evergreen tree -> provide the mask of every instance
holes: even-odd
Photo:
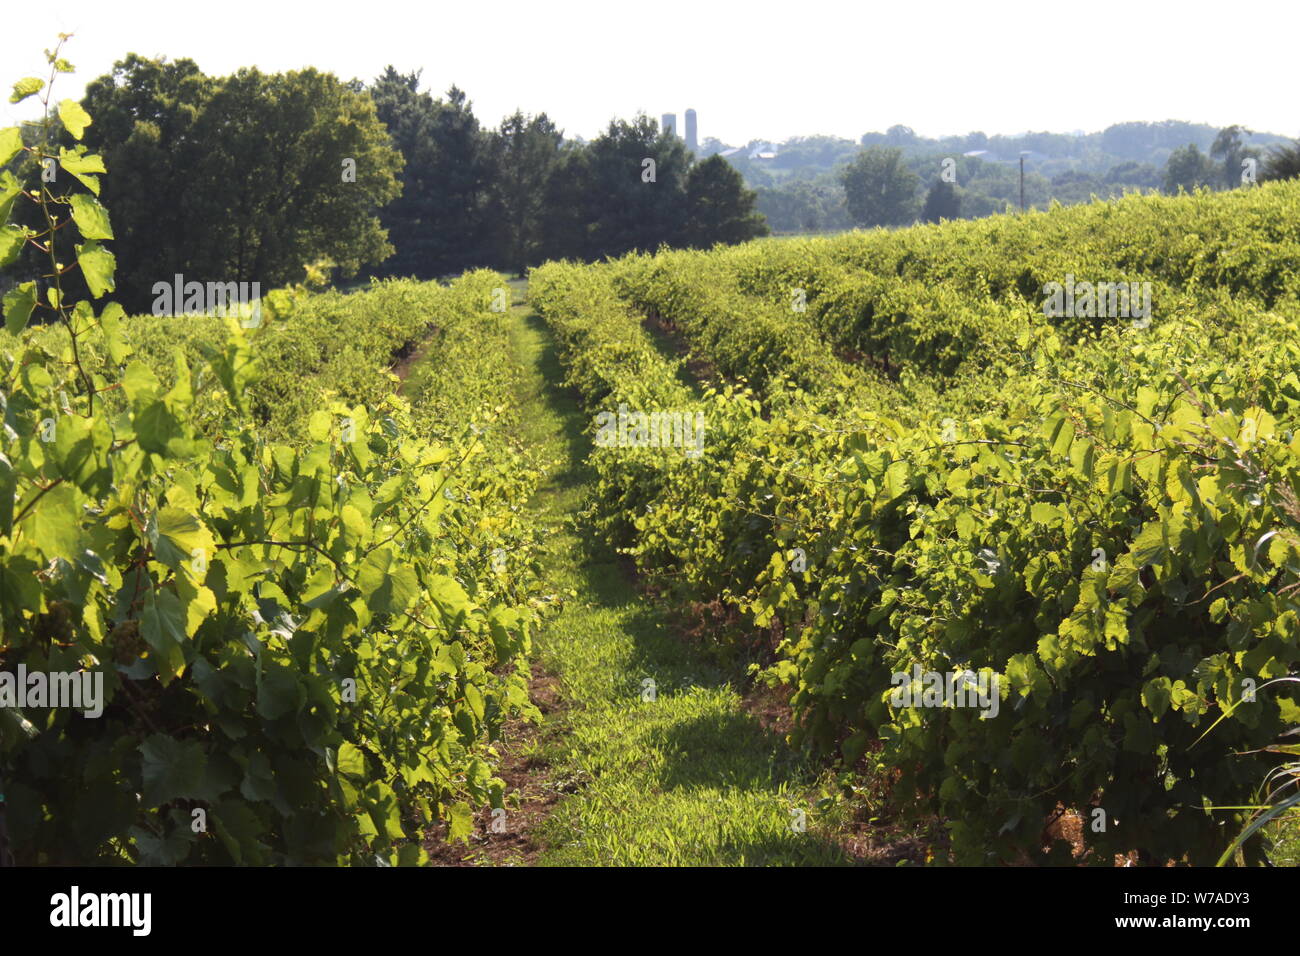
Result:
[[[397,252],[378,268],[371,270],[373,275],[429,278],[436,275],[436,260],[442,248],[436,237],[436,204],[437,151],[433,133],[433,123],[437,108],[430,94],[418,92],[420,71],[402,75],[391,64],[369,89],[380,119],[386,126],[393,146],[404,158],[404,166],[398,177],[402,193],[381,212],[380,220]]]
[[[936,223],[942,220],[955,220],[960,218],[961,200],[953,184],[941,179],[936,179],[932,184],[927,194],[921,216],[922,221],[929,223]]]
[[[493,134],[490,149],[493,174],[488,216],[494,236],[495,259],[498,264],[520,273],[547,258],[544,250],[543,221],[546,214],[546,189],[552,172],[562,157],[563,135],[545,114],[530,118],[519,111],[502,121],[500,128]]]

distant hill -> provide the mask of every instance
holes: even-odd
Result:
[[[935,138],[921,136],[899,124],[884,132],[867,132],[857,142],[841,137],[818,135],[797,137],[778,143],[756,138],[740,148],[708,138],[699,149],[702,157],[721,152],[759,194],[758,206],[776,232],[820,232],[851,228],[837,173],[863,147],[884,146],[899,148],[926,189],[938,176],[944,158],[958,161],[962,174],[957,181],[963,192],[962,218],[973,218],[997,212],[1019,199],[1018,166],[1023,151],[1026,161],[1026,203],[1041,206],[1053,200],[1066,204],[1087,200],[1091,195],[1113,196],[1132,191],[1158,189],[1163,181],[1163,170],[1174,150],[1191,144],[1207,155],[1220,129],[1209,124],[1167,120],[1158,122],[1123,122],[1092,133],[1027,132],[1019,135],[987,135],[981,132]],[[1276,133],[1251,131],[1242,144],[1262,154],[1290,138]]]

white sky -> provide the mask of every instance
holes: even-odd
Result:
[[[128,52],[193,58],[206,73],[222,75],[249,64],[272,72],[310,65],[350,78],[372,79],[390,62],[403,72],[423,67],[423,85],[438,94],[454,82],[467,92],[481,121],[490,126],[515,109],[547,113],[570,135],[594,136],[613,117],[676,112],[680,129],[688,106],[698,111],[700,139],[713,135],[731,144],[824,132],[857,140],[863,132],[904,122],[921,134],[1093,130],[1127,120],[1181,119],[1298,135],[1294,63],[1300,15],[1297,0],[1264,0],[1248,4],[1130,0],[1055,3],[1012,0],[820,0],[728,2],[637,0],[498,0],[341,2],[337,0],[45,0],[7,10],[0,38],[0,81],[5,91],[20,76],[47,74],[42,52],[61,31],[77,34],[65,51],[79,71],[60,80],[63,96],[80,97],[84,82],[103,73]],[[0,95],[0,122],[30,116],[30,109],[11,107]]]

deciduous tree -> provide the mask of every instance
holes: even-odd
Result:
[[[920,182],[919,177],[904,165],[901,149],[873,146],[862,150],[841,173],[849,211],[857,225],[868,226],[900,225],[911,221],[915,216],[915,194]]]

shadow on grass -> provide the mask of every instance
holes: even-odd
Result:
[[[565,444],[565,467],[553,474],[550,479],[555,489],[561,491],[570,490],[592,480],[594,474],[586,463],[592,444],[585,427],[587,419],[583,414],[576,391],[564,385],[564,368],[559,358],[554,339],[542,316],[533,311],[524,318],[524,324],[537,335],[541,345],[537,360],[537,368],[543,379],[541,400],[549,406],[562,423],[562,433]]]
[[[788,834],[745,841],[727,840],[720,844],[719,851],[734,859],[743,860],[745,866],[850,866],[856,863],[839,845],[826,839],[812,836],[806,832],[797,832],[792,829]]]
[[[811,783],[799,758],[780,736],[763,727],[755,717],[746,713],[734,712],[705,714],[664,728],[653,736],[665,753],[680,756],[666,766],[659,783],[666,790],[688,787],[724,787],[745,790],[758,790],[778,787],[782,782],[793,785]]]
[[[718,790],[771,795],[771,811],[785,826],[786,801],[809,788],[814,776],[809,764],[778,735],[764,728],[756,717],[733,706],[674,721],[651,731],[650,743],[665,756],[665,765],[657,778],[657,790],[689,794],[699,790],[701,801],[714,801]],[[659,701],[690,694],[697,688],[708,693],[745,686],[743,671],[714,664],[672,628],[668,612],[638,590],[631,562],[618,554],[579,513],[573,529],[577,540],[573,562],[580,580],[580,591],[595,607],[616,613],[619,627],[630,639],[632,653],[625,666],[626,687],[614,690],[635,702],[644,676],[653,678]],[[563,386],[563,368],[549,328],[535,312],[522,320],[538,337],[537,368],[543,380],[540,398],[558,419],[567,457],[549,482],[551,492],[579,491],[594,484],[595,472],[586,462],[593,446],[586,427],[588,418],[573,390]],[[832,865],[852,862],[834,839],[789,827],[746,839],[720,833],[714,847],[725,859],[755,865]],[[768,801],[760,797],[758,805],[767,806]]]
[[[800,794],[811,787],[817,774],[805,758],[748,712],[731,709],[688,717],[651,730],[649,744],[664,757],[656,788],[664,792],[700,793],[700,800],[713,801],[718,790],[773,794],[773,813],[786,814],[795,804],[777,803],[776,793]],[[594,532],[586,522],[579,522],[577,529],[585,559],[580,568],[585,591],[595,605],[619,613],[619,626],[632,640],[633,652],[626,665],[626,695],[634,700],[645,677],[654,678],[657,700],[664,701],[700,690],[707,692],[744,686],[744,674],[710,662],[681,635],[673,631],[666,611],[638,592],[628,566]],[[725,837],[716,848],[725,858],[753,865],[851,865],[855,862],[835,839],[810,832],[795,832],[791,816],[791,828],[740,841]]]

